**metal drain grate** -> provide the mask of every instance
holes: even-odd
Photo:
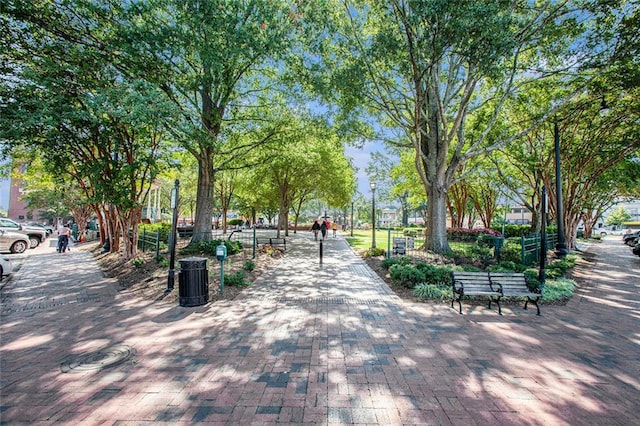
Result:
[[[99,370],[121,364],[132,358],[135,354],[135,349],[127,345],[117,345],[92,353],[79,355],[70,361],[66,361],[61,364],[61,371],[64,373],[81,373],[89,371]]]

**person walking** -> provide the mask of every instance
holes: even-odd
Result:
[[[312,231],[314,235],[314,240],[316,240],[317,242],[318,237],[318,233],[320,230],[320,225],[318,222],[318,220],[315,220],[311,228]]]
[[[58,235],[58,239],[57,252],[64,253],[67,249],[69,243],[69,239],[71,235],[71,229],[65,224],[57,230]]]
[[[323,241],[326,237],[327,231],[327,222],[323,220],[321,226],[320,224],[320,229],[322,236]]]
[[[338,230],[338,224],[335,222],[333,222],[332,227],[333,234],[333,238],[336,238],[337,228]]]

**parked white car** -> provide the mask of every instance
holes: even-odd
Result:
[[[11,260],[10,259],[3,256],[0,256],[0,279],[6,275],[7,275],[11,274],[13,269]]]
[[[29,237],[25,234],[16,232],[8,231],[0,229],[0,252],[23,253],[30,245]]]
[[[617,226],[613,225],[615,226],[610,226],[598,228],[594,228],[592,232],[593,234],[603,236],[603,237],[609,235],[615,235],[619,236],[623,235],[624,231],[621,227]]]
[[[41,243],[45,241],[48,236],[46,230],[40,228],[30,227],[26,225],[22,225],[10,219],[4,218],[0,218],[0,229],[9,231],[22,233],[27,235],[29,239],[30,243],[30,248],[35,248]]]

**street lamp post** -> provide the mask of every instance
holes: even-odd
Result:
[[[562,193],[561,171],[560,162],[560,141],[559,130],[557,120],[554,123],[554,145],[555,163],[556,185],[556,202],[557,224],[557,243],[555,247],[555,253],[558,258],[564,258],[568,255],[568,250],[565,243],[564,232],[563,202]]]
[[[354,203],[352,200],[351,205],[351,211],[350,230],[350,236],[353,237],[354,216]]]
[[[372,193],[372,243],[371,248],[376,248],[375,223],[376,219],[375,200],[375,195],[376,183],[371,181],[370,186]]]

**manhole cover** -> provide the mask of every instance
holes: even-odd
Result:
[[[64,373],[80,373],[88,371],[98,370],[118,365],[123,363],[132,358],[135,354],[135,349],[127,345],[117,345],[92,353],[79,355],[70,361],[63,362],[61,365],[61,371]]]

